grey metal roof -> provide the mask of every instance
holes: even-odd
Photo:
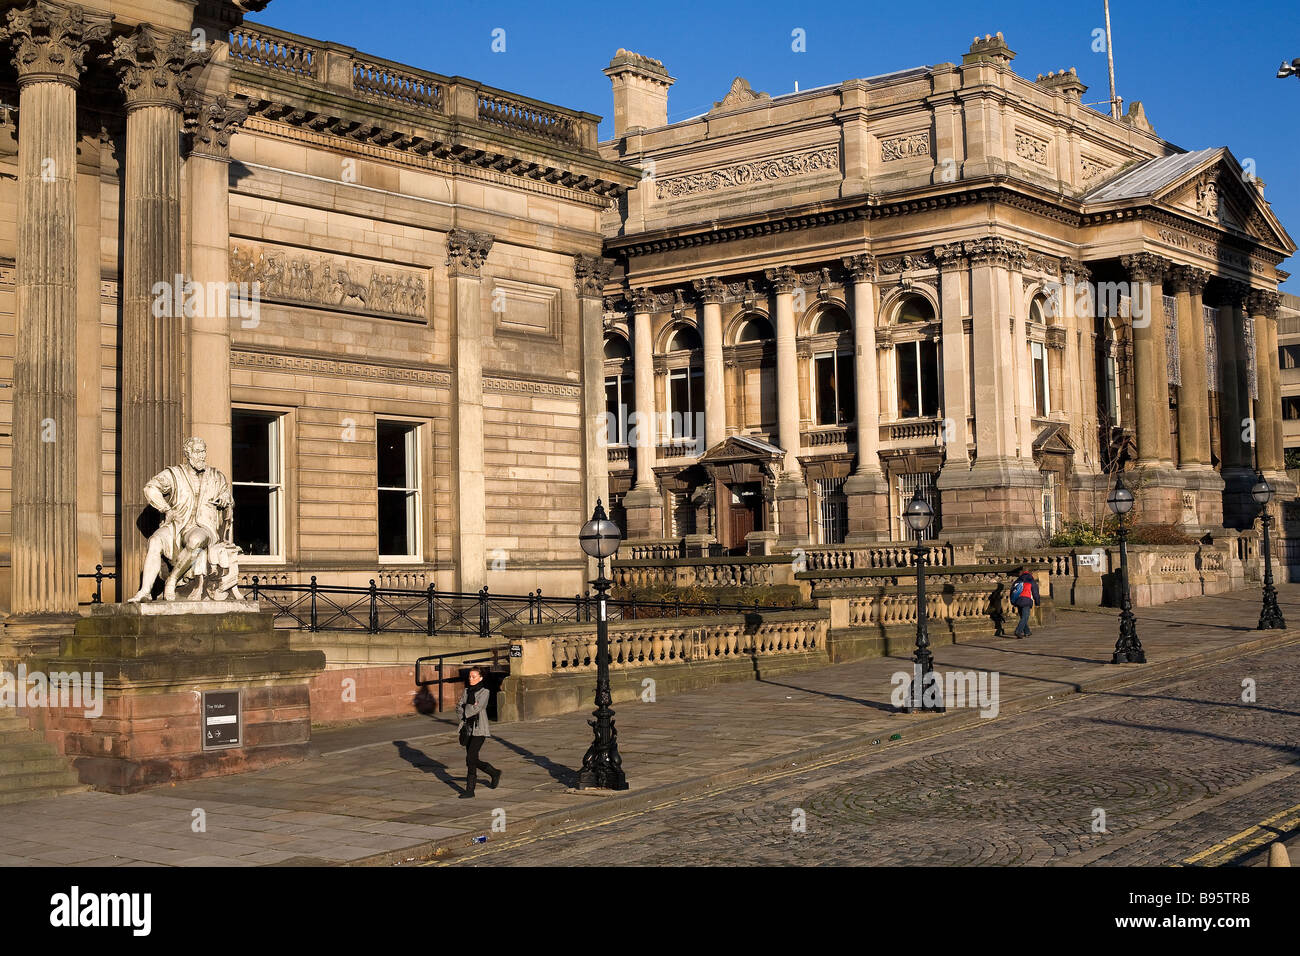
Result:
[[[1153,194],[1224,151],[1224,147],[1215,147],[1148,160],[1085,195],[1084,202],[1105,202],[1142,198]]]

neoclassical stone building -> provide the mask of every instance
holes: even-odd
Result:
[[[0,375],[13,382],[0,396],[13,425],[0,464],[0,599],[10,648],[62,626],[91,586],[76,574],[115,567],[127,594],[138,579],[149,512],[141,492],[146,479],[177,459],[187,434],[205,438],[211,463],[232,476],[244,570],[274,579],[393,583],[474,590],[490,582],[495,590],[577,590],[586,570],[574,535],[605,487],[605,459],[591,427],[601,413],[602,215],[639,174],[598,154],[595,116],[377,59],[342,45],[243,24],[243,16],[268,0],[152,0],[70,3],[23,0],[0,9]]]
[[[1277,335],[1279,263],[1296,249],[1253,178],[1225,147],[1186,152],[1158,137],[1137,102],[1118,120],[1081,104],[1085,88],[1071,68],[1029,80],[1012,71],[1013,52],[1000,34],[976,39],[958,64],[944,63],[777,96],[755,91],[740,77],[708,113],[669,125],[666,102],[673,79],[660,61],[620,49],[605,71],[613,85],[615,131],[601,154],[639,171],[640,179],[607,223],[606,255],[615,263],[605,297],[605,362],[611,494],[632,538],[714,541],[730,551],[901,538],[900,507],[918,485],[936,507],[935,535],[1018,547],[1039,543],[1066,519],[1096,516],[1116,467],[1132,469],[1143,521],[1175,523],[1197,533],[1246,525],[1255,513],[1244,497],[1255,461],[1289,498],[1296,489],[1283,475]]]

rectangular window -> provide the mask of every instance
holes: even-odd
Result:
[[[668,399],[670,416],[671,439],[676,440],[697,438],[696,415],[703,412],[704,405],[702,369],[676,369],[669,373]]]
[[[609,424],[608,442],[613,445],[623,445],[627,443],[628,419],[630,412],[631,376],[607,376],[605,380],[607,420]]]
[[[1048,536],[1055,534],[1058,526],[1056,496],[1056,473],[1046,473],[1046,483],[1042,495],[1042,527]]]
[[[1300,399],[1292,397],[1287,397],[1282,399],[1283,417],[1286,420],[1300,420]]]
[[[381,558],[417,558],[420,554],[420,518],[419,439],[418,424],[405,422],[379,420],[377,426],[378,525],[379,553]]]
[[[695,509],[688,492],[672,492],[671,496],[672,506],[672,525],[673,537],[679,537],[695,534]]]
[[[938,411],[938,373],[937,344],[931,340],[899,344],[896,348],[898,383],[898,418],[935,416]]]
[[[282,457],[282,415],[275,413],[232,408],[232,490],[234,501],[234,541],[248,555],[282,560],[284,480]]]
[[[908,473],[897,476],[897,499],[894,517],[897,530],[896,540],[914,541],[916,536],[902,515],[903,509],[919,487],[921,496],[933,508],[933,516],[930,526],[922,535],[922,540],[935,540],[941,527],[940,491],[935,487],[936,475],[931,473]]]
[[[845,477],[816,479],[819,507],[820,544],[843,544],[847,532],[847,498],[843,490]]]
[[[1046,416],[1050,410],[1048,390],[1048,369],[1046,349],[1044,344],[1033,340],[1030,344],[1035,414],[1040,417]]]
[[[1282,369],[1292,369],[1300,367],[1300,345],[1283,345],[1279,347],[1279,363]]]
[[[845,424],[854,420],[856,403],[855,380],[852,354],[847,352],[825,352],[814,355],[813,393],[815,397],[816,423],[820,425],[830,425]]]

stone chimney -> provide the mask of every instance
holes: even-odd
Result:
[[[981,62],[991,62],[1001,66],[1007,66],[1016,55],[1007,45],[1001,32],[991,35],[986,35],[982,38],[975,37],[968,53],[963,56],[962,62],[963,66]]]
[[[668,89],[676,80],[669,76],[661,61],[620,48],[603,72],[611,79],[614,103],[614,138],[620,138],[630,130],[667,126],[667,105]]]
[[[1066,98],[1078,102],[1087,88],[1079,79],[1074,67],[1070,67],[1068,70],[1064,69],[1059,72],[1050,72],[1045,76],[1039,73],[1034,83],[1045,88],[1060,91]]]

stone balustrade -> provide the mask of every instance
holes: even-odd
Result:
[[[818,546],[801,549],[806,571],[907,567],[915,566],[914,543],[899,541],[862,546]],[[959,545],[935,542],[927,547],[927,564],[931,567],[945,567],[960,563],[964,564],[975,563],[976,549],[974,545]]]
[[[843,594],[852,594],[867,589],[883,587],[905,587],[915,599],[916,570],[912,567],[800,572],[794,575],[808,601]],[[926,583],[928,589],[940,590],[948,586],[965,585],[987,586],[991,589],[1001,585],[1009,589],[1018,564],[972,564],[926,569]],[[1049,565],[1026,564],[1038,580],[1041,595],[1050,595],[1051,571]]]
[[[630,556],[626,559],[615,559],[612,565],[616,568],[631,561],[658,561],[678,559],[682,556],[682,540],[678,538],[671,539],[645,539],[629,542],[624,546],[625,552]]]
[[[992,588],[986,583],[947,584],[937,589],[926,589],[927,620],[962,630],[969,624],[981,629],[995,621],[1003,622],[1016,619],[1018,612],[1010,603],[1010,586],[1004,580]],[[847,605],[845,611],[848,627],[885,629],[906,626],[914,627],[917,619],[916,588],[880,586],[839,598],[829,598],[827,604],[843,599]]]
[[[621,560],[613,563],[611,573],[616,586],[621,588],[658,590],[671,587],[730,588],[788,586],[794,584],[795,558],[791,555],[771,556],[740,556],[693,558],[669,558]]]

